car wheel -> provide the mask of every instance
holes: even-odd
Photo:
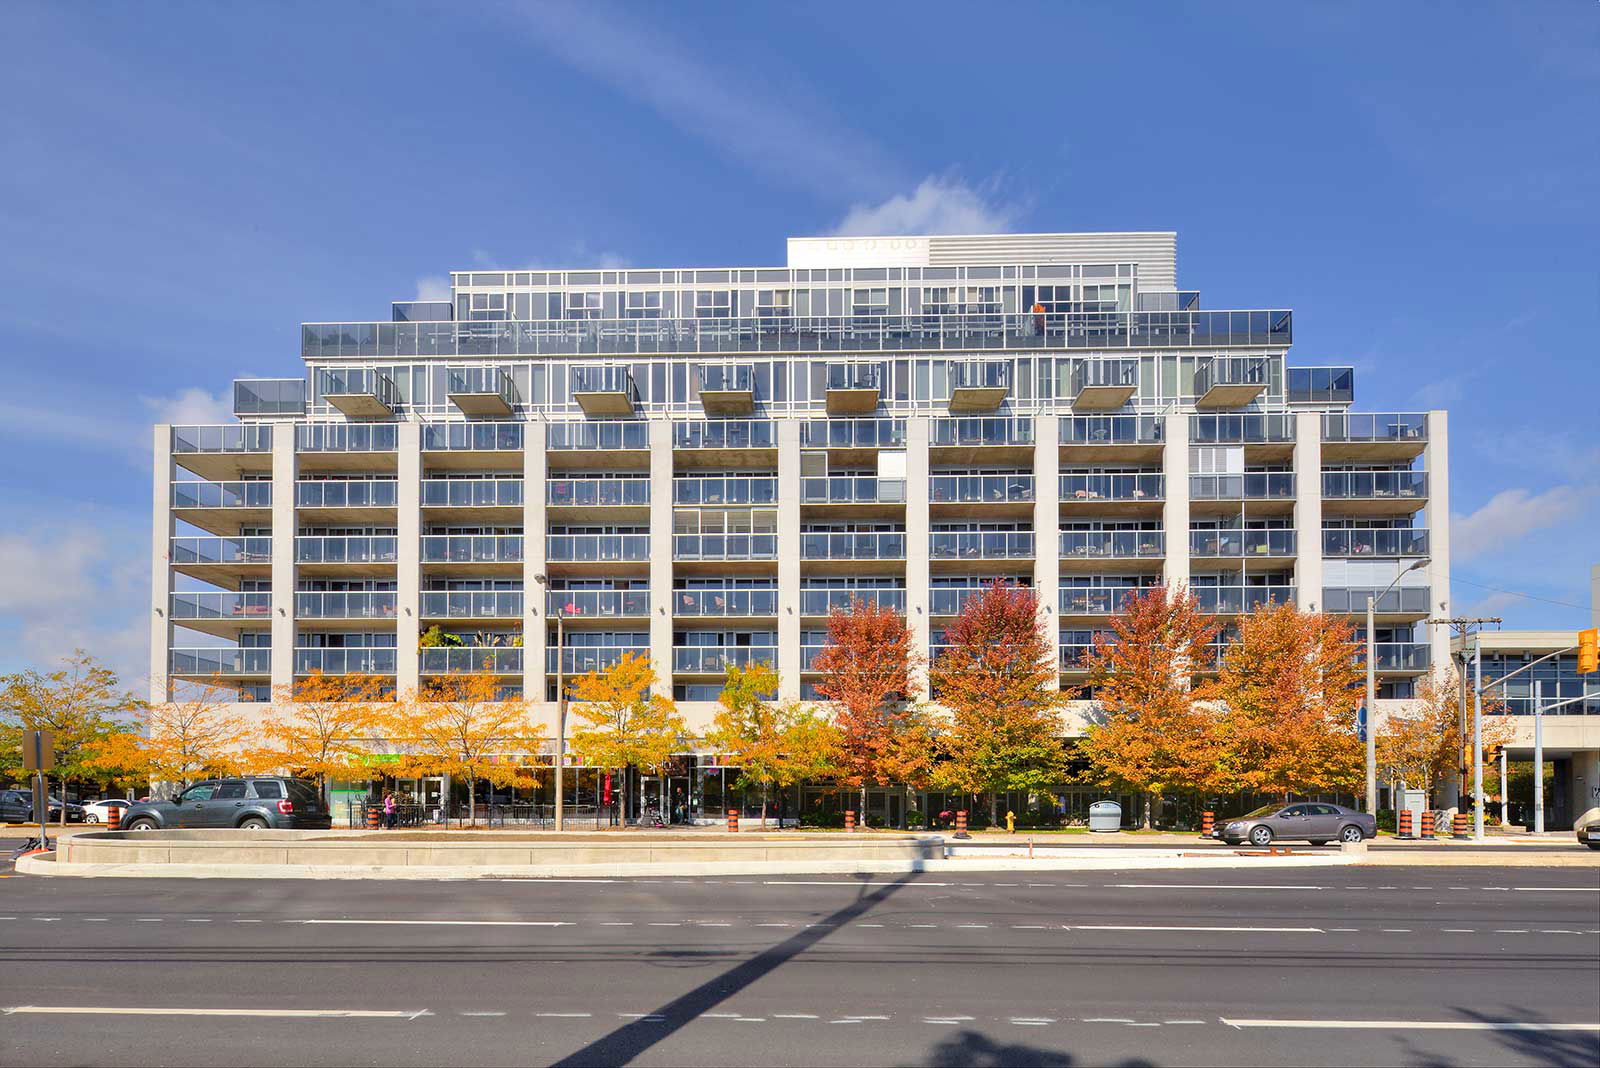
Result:
[[[127,825],[127,830],[134,831],[145,832],[157,829],[155,821],[147,818],[136,818]]]
[[[1587,847],[1593,850],[1600,850],[1600,842],[1591,841],[1586,843]]]
[[[268,825],[265,820],[258,817],[250,817],[241,822],[240,828],[251,831],[255,831],[267,829]]]
[[[1269,845],[1273,839],[1273,833],[1270,828],[1263,826],[1256,826],[1250,830],[1248,837],[1251,844],[1259,847]]]
[[[1339,840],[1344,843],[1358,843],[1364,840],[1365,836],[1360,826],[1348,825],[1341,829],[1339,836]]]
[[[97,824],[101,821],[98,816],[94,814],[90,814],[85,817],[85,822],[91,824]]]

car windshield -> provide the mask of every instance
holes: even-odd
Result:
[[[1275,805],[1267,805],[1247,813],[1240,817],[1242,819],[1260,818],[1271,815],[1278,811],[1283,806]]]

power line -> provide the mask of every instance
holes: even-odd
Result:
[[[1590,606],[1585,606],[1524,593],[1491,586],[1462,578],[1457,575],[1452,575],[1452,582],[1460,582],[1490,591],[1575,609],[1586,613],[1591,611]]]

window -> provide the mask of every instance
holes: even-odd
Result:
[[[788,318],[793,314],[792,299],[792,290],[762,290],[757,293],[756,310],[757,317],[765,319]]]
[[[695,318],[727,318],[732,316],[732,293],[723,289],[714,291],[696,291],[694,297]]]
[[[852,291],[852,314],[857,316],[868,315],[886,315],[888,311],[888,292],[886,288],[874,288],[870,289],[856,289]]]
[[[628,318],[641,319],[653,319],[662,317],[662,294],[658,291],[630,291],[625,294],[624,316]]]
[[[1295,806],[1286,809],[1279,814],[1280,818],[1294,818],[1309,815],[1307,806]]]
[[[280,799],[284,796],[281,784],[275,781],[257,781],[253,783],[254,794],[256,798],[265,800]]]
[[[217,786],[216,782],[205,782],[194,786],[183,792],[177,800],[182,803],[210,800]]]
[[[214,796],[216,800],[236,800],[243,799],[246,794],[244,781],[227,781],[220,784]]]
[[[565,294],[565,310],[564,317],[568,319],[591,319],[600,317],[602,308],[602,294],[596,291],[570,292]]]

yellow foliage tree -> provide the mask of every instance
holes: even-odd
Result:
[[[249,753],[244,761],[253,771],[283,770],[312,776],[324,787],[329,777],[357,777],[364,773],[360,758],[371,752],[386,723],[387,687],[382,679],[364,674],[326,675],[315,672],[275,691],[273,706],[257,730],[261,745]]]
[[[655,692],[658,682],[647,654],[623,653],[614,665],[573,678],[569,692],[577,703],[573,710],[578,722],[571,734],[571,746],[588,764],[609,770],[620,770],[619,799],[625,819],[628,808],[626,767],[633,766],[658,774],[674,753],[681,751],[688,737],[687,726],[670,698]]]
[[[1407,786],[1431,792],[1457,767],[1463,751],[1471,747],[1470,726],[1464,739],[1459,711],[1459,679],[1453,668],[1438,676],[1429,675],[1418,683],[1415,699],[1399,711],[1388,715],[1379,727],[1376,742],[1379,766],[1389,778],[1400,778]],[[1483,696],[1482,744],[1484,758],[1513,739],[1516,728],[1503,702],[1493,689]]]
[[[203,777],[238,773],[249,768],[253,731],[249,725],[231,716],[227,706],[234,701],[234,690],[214,679],[192,689],[181,699],[147,706],[141,711],[142,731],[124,731],[110,737],[93,764],[121,780],[141,779],[183,787]]]
[[[839,765],[839,729],[795,700],[775,704],[767,697],[778,689],[779,677],[769,664],[759,662],[746,666],[729,665],[709,741],[740,768],[739,785],[761,788],[761,822],[765,828],[769,790],[773,787],[785,788],[804,780],[837,773]]]

